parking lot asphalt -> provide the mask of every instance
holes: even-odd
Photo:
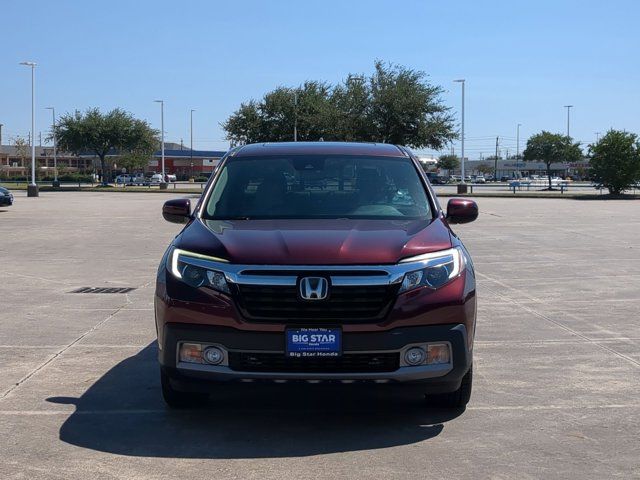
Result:
[[[301,390],[252,387],[219,393],[204,409],[182,412],[167,411],[160,398],[152,304],[155,271],[162,253],[180,227],[161,220],[161,204],[171,194],[43,193],[35,200],[18,191],[15,206],[0,209],[0,479],[303,478],[577,478],[640,478],[640,204],[636,201],[590,201],[555,199],[480,198],[480,218],[474,223],[455,227],[473,255],[479,279],[479,303],[472,400],[464,413],[427,409],[421,400],[351,390],[329,391],[313,385]],[[80,287],[135,287],[129,294],[69,293]]]

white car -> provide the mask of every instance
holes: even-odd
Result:
[[[154,185],[158,184],[163,183],[163,177],[161,173],[155,173],[151,178],[150,183]],[[178,180],[177,179],[176,175],[172,174],[166,174],[167,180],[167,182],[175,182]]]
[[[150,179],[150,184],[155,185],[162,183],[163,183],[163,178],[162,174],[159,173],[153,174]]]

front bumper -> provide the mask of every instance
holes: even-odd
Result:
[[[276,371],[239,371],[227,366],[218,366],[177,362],[177,348],[179,342],[197,342],[221,345],[230,351],[251,352],[281,352],[284,356],[284,336],[278,332],[266,332],[244,331],[226,327],[185,324],[167,324],[159,355],[160,364],[170,378],[174,388],[181,390],[209,390],[212,383],[250,381],[323,381],[336,383],[368,382],[392,385],[417,386],[425,393],[437,393],[455,391],[472,363],[472,355],[468,350],[467,331],[463,324],[405,327],[376,332],[344,332],[342,341],[344,353],[399,352],[408,345],[432,342],[449,342],[451,346],[452,362],[448,364],[412,366],[402,366],[392,371],[343,372],[301,371],[292,372]]]

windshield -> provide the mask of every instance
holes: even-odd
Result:
[[[412,162],[409,158],[344,156],[305,156],[231,158],[225,165],[216,181],[204,211],[205,218],[214,219],[339,218],[388,219],[423,219],[432,217],[430,205],[424,187]]]

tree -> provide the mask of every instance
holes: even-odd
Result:
[[[549,185],[548,190],[552,190],[551,173],[551,164],[564,161],[568,162],[580,160],[583,156],[579,143],[574,143],[571,138],[560,134],[554,134],[547,131],[543,131],[534,135],[528,139],[526,148],[523,153],[524,162],[541,161],[545,163],[546,167]]]
[[[486,175],[492,173],[494,169],[493,167],[487,164],[481,164],[477,166],[477,171],[484,175]]]
[[[27,140],[20,136],[16,136],[14,143],[15,148],[16,152],[16,156],[20,158],[22,167],[25,169],[26,178],[29,179],[31,171],[31,162],[27,162],[26,158],[29,154],[30,146]]]
[[[445,170],[450,171],[457,169],[460,165],[460,159],[457,155],[451,154],[447,154],[439,157],[438,162],[438,167]]]
[[[427,147],[439,150],[457,137],[449,108],[442,103],[440,96],[443,92],[441,87],[431,85],[426,80],[426,73],[377,61],[374,74],[370,77],[372,119],[376,130],[374,140],[385,143],[391,143],[421,148]]]
[[[592,177],[598,184],[607,188],[611,194],[617,195],[622,193],[631,186],[640,181],[640,142],[637,135],[617,130],[609,130],[596,144],[590,145],[589,151],[590,155],[589,159]]]
[[[97,108],[91,108],[84,113],[65,114],[59,120],[55,128],[56,137],[59,148],[79,155],[88,151],[99,157],[104,184],[108,182],[107,176],[110,171],[106,163],[107,154],[129,155],[148,158],[158,146],[158,131],[151,128],[147,122],[136,119],[130,114],[118,108],[103,115]]]
[[[373,75],[367,76],[350,74],[342,83],[333,86],[324,82],[308,81],[298,88],[279,87],[268,93],[259,101],[252,100],[241,105],[222,125],[227,134],[227,139],[239,144],[272,141],[293,141],[293,126],[297,124],[298,140],[317,141],[322,139],[326,140],[394,143],[420,148],[428,147],[439,149],[457,137],[451,114],[440,98],[443,91],[440,87],[429,84],[425,73],[377,61]]]

